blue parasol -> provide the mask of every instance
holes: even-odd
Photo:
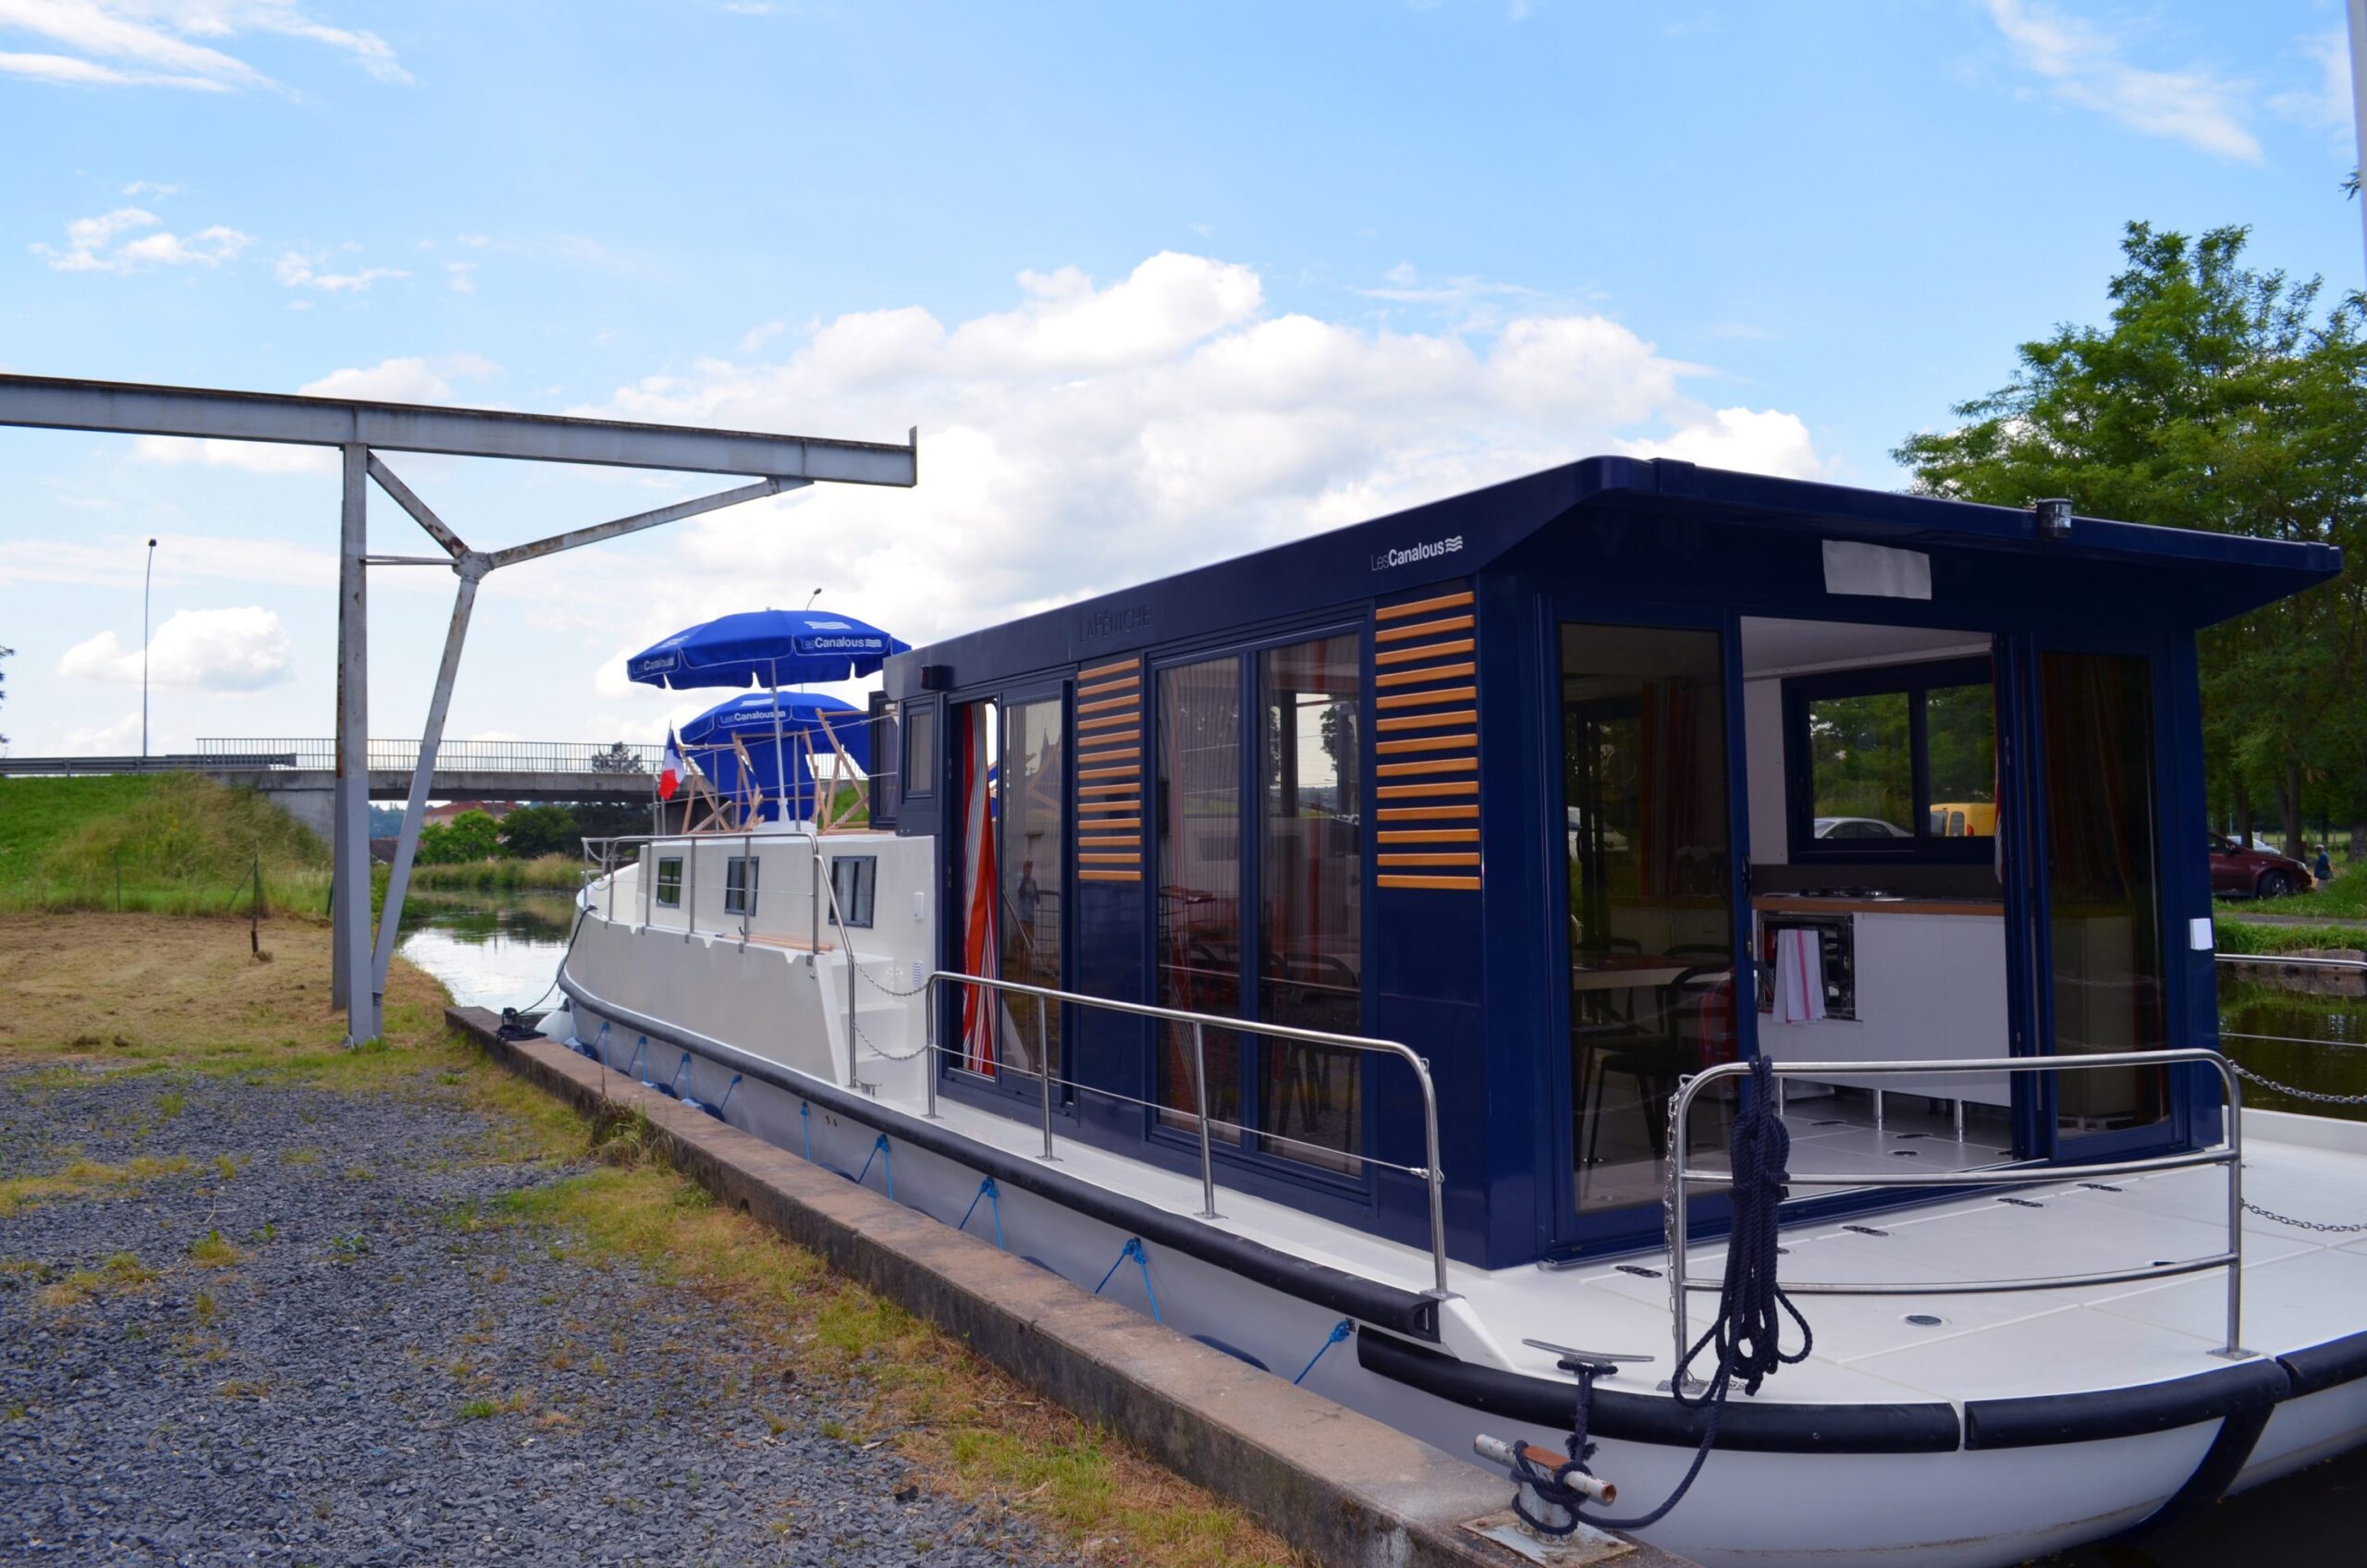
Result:
[[[856,618],[821,609],[767,610],[727,615],[674,634],[628,659],[628,676],[632,681],[676,689],[761,685],[777,695],[781,684],[842,680],[878,672],[889,655],[908,651],[909,644]],[[776,779],[786,781],[780,709],[772,709]]]
[[[685,746],[719,748],[709,753],[703,765],[717,786],[725,795],[737,797],[741,790],[739,754],[728,749],[733,735],[783,734],[812,737],[814,753],[828,748],[832,738],[867,775],[870,768],[868,726],[864,709],[825,694],[752,692],[730,699],[681,726],[678,738]],[[784,759],[776,748],[773,771],[768,775],[761,748],[748,753],[749,770],[758,793],[776,802],[782,816],[811,815],[819,799],[808,801],[809,781],[784,778],[778,772]],[[818,798],[818,779],[811,787]]]

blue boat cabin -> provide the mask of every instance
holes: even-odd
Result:
[[[937,839],[943,965],[1105,998],[1404,1042],[1428,1060],[1439,1091],[1450,1252],[1483,1268],[1659,1245],[1670,1096],[1682,1074],[1754,1054],[1821,1062],[2136,1050],[2216,1043],[2196,631],[2334,575],[2334,550],[1723,472],[1674,461],[1596,458],[952,639],[892,659],[876,818]],[[1968,1168],[2015,1159],[2113,1158],[2210,1140],[2220,1116],[2215,1077],[2184,1070],[1786,1080],[1785,1120],[1824,1169]],[[1198,1041],[1226,1183],[1418,1246],[1428,1237],[1420,1101],[1402,1063],[1209,1027]],[[1042,1061],[1061,1080],[1063,1135],[1196,1171],[1194,1038],[1186,1027],[1103,1012],[946,1002],[942,1095],[1033,1120]],[[1691,1118],[1688,1148],[1723,1146],[1719,1103]]]

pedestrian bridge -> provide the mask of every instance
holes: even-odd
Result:
[[[653,798],[662,747],[624,743],[481,741],[448,741],[438,747],[429,799],[643,803]],[[68,776],[153,771],[192,771],[269,794],[289,814],[327,839],[334,828],[335,741],[327,738],[201,738],[192,752],[149,756],[0,758],[0,774]],[[372,740],[369,748],[368,793],[374,801],[407,800],[419,753],[418,741]]]

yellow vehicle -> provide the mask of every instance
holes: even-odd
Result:
[[[1939,837],[1993,837],[1996,829],[1997,808],[1993,802],[1935,802],[1930,808],[1928,833]]]

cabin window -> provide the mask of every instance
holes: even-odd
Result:
[[[1006,979],[1052,989],[1061,986],[1061,874],[1065,860],[1065,703],[1056,699],[1012,702],[1005,705],[1000,760],[1001,802],[998,824],[1000,835],[1000,974]],[[1033,1077],[1047,1061],[1059,1072],[1061,1011],[1056,1004],[1036,1005],[1036,998],[1012,996],[1010,1038],[1015,1058],[1004,1065]]]
[[[679,856],[668,856],[657,859],[655,888],[655,901],[660,908],[679,908],[681,904],[682,879],[682,859]]]
[[[1791,801],[1790,848],[1792,861],[1981,861],[1993,857],[1996,819],[1995,705],[1989,659],[1981,658],[1796,678],[1785,682],[1786,743]]]
[[[2064,1056],[2163,1048],[2168,1042],[2155,827],[2161,806],[2155,795],[2152,678],[2148,660],[2130,655],[2046,653],[2038,660],[2040,728],[2043,753],[2054,1051]],[[2167,1117],[2167,1074],[2159,1069],[2118,1069],[2060,1073],[2055,1092],[2059,1131],[2064,1136],[2154,1124]]]
[[[1237,656],[1160,669],[1157,680],[1157,930],[1158,1002],[1165,1007],[1237,1016],[1241,1004],[1242,931],[1242,668]],[[1170,1126],[1197,1126],[1192,1029],[1171,1022],[1162,1023],[1156,1093]],[[1232,1030],[1206,1029],[1202,1037],[1208,1115],[1221,1123],[1237,1124],[1241,1118],[1240,1035]],[[1237,1142],[1237,1129],[1220,1126],[1215,1135]]]
[[[723,908],[728,914],[753,914],[757,907],[758,862],[752,856],[733,856],[727,859]]]
[[[933,794],[936,766],[935,758],[935,707],[928,703],[919,702],[904,704],[901,723],[904,769],[904,794],[918,796]]]
[[[840,922],[850,928],[868,928],[874,925],[877,872],[877,856],[837,856],[830,861],[830,872],[835,905]]]
[[[1359,1034],[1362,1012],[1362,765],[1358,718],[1363,678],[1361,639],[1353,632],[1265,651],[1258,655],[1261,760],[1258,1016],[1263,1022],[1349,1035]],[[1271,1153],[1345,1168],[1361,1146],[1363,1063],[1361,1052],[1257,1037],[1260,1142]]]

